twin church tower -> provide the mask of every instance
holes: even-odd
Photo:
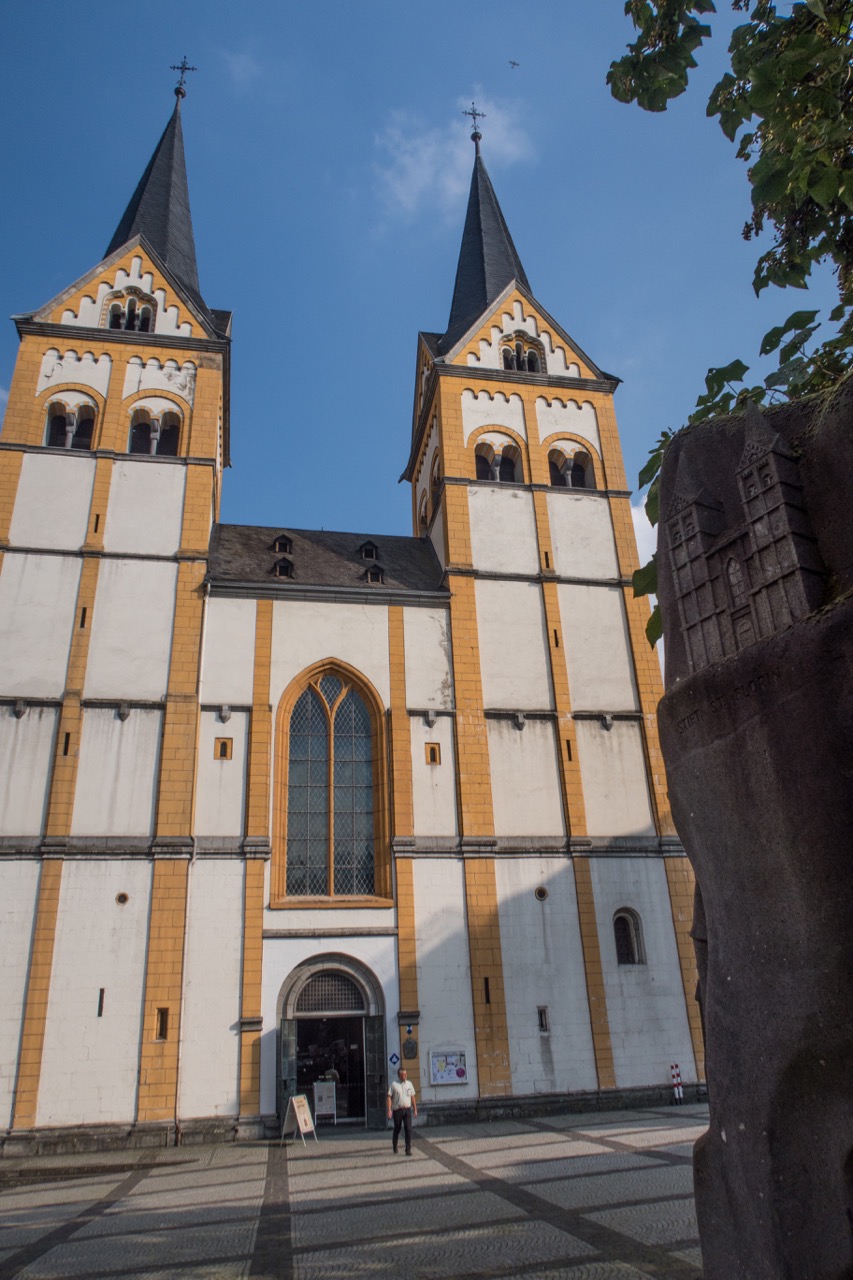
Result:
[[[637,553],[613,407],[616,379],[601,370],[534,298],[474,138],[477,150],[447,330],[419,334],[411,443],[404,474],[412,487],[412,537],[220,524],[221,475],[229,460],[230,313],[208,307],[200,291],[184,161],[179,88],[177,105],[100,264],[35,312],[15,317],[21,342],[0,442],[0,1064],[0,1126],[10,1150],[47,1146],[68,1129],[132,1141],[271,1133],[290,1096],[333,1081],[338,1120],[381,1127],[388,1076],[405,1064],[427,1116],[491,1114],[503,1106],[595,1105],[660,1098],[675,1061],[686,1083],[701,1078],[701,1031],[693,994],[690,869],[671,826],[656,728],[660,672],[643,634],[647,607],[631,595]]]

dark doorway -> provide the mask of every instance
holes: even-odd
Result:
[[[313,1084],[321,1079],[332,1080],[336,1083],[337,1120],[356,1120],[364,1122],[366,1114],[364,1032],[364,1017],[343,1015],[315,1018],[297,1018],[296,1023],[296,1093],[306,1095],[313,1104]]]

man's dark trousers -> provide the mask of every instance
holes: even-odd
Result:
[[[406,1153],[411,1153],[412,1135],[412,1107],[395,1109],[393,1113],[393,1131],[392,1144],[394,1152],[397,1153],[400,1131],[403,1127],[405,1138],[405,1147]]]

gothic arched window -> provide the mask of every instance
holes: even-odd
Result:
[[[337,674],[328,671],[304,690],[293,707],[288,725],[286,832],[286,894],[292,896],[373,895],[375,887],[376,813],[374,775],[374,736],[369,710],[360,693]]]

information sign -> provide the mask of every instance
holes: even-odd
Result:
[[[289,1098],[287,1109],[282,1125],[280,1146],[284,1141],[285,1136],[290,1133],[296,1134],[298,1131],[304,1146],[306,1133],[313,1133],[316,1142],[317,1136],[306,1095],[297,1095]]]
[[[430,1051],[430,1082],[434,1085],[467,1084],[468,1078],[465,1051],[460,1049]]]
[[[313,1084],[314,1102],[314,1116],[315,1122],[322,1118],[330,1118],[336,1123],[336,1085],[334,1081],[318,1081]]]

